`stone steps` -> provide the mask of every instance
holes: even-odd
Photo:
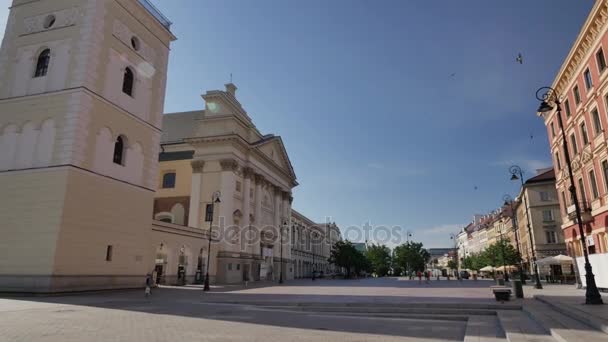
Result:
[[[373,315],[384,314],[414,314],[437,315],[453,315],[466,317],[472,315],[483,315],[496,316],[496,310],[488,309],[455,308],[433,307],[417,307],[419,306],[409,307],[405,306],[401,307],[386,306],[382,307],[356,307],[334,306],[288,306],[266,305],[261,307],[271,309],[326,313],[361,313]]]
[[[556,340],[543,328],[535,322],[525,313],[521,311],[499,311],[497,315],[500,323],[500,325],[505,333],[506,340],[510,342],[556,342]]]
[[[563,305],[559,305],[547,298],[543,296],[534,296],[535,299],[547,305],[553,309],[561,314],[579,322],[592,327],[607,334],[608,334],[608,320],[603,319],[591,315],[570,305],[565,306]],[[608,307],[605,303],[606,310],[608,310]]]
[[[603,342],[608,341],[608,336],[602,332],[588,325],[566,316],[555,310],[550,306],[539,301],[534,301],[525,305],[523,310],[533,320],[542,327],[553,337],[560,342],[573,342],[577,341],[594,342]]]

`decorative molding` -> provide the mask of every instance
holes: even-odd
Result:
[[[255,182],[259,184],[264,185],[265,181],[266,181],[264,176],[260,174],[255,174],[254,176]]]
[[[232,159],[224,159],[220,161],[220,164],[223,171],[237,171],[238,167],[238,163],[236,160]]]
[[[248,167],[243,167],[242,169],[242,173],[245,178],[253,178],[255,174],[254,170],[252,168]]]
[[[206,161],[200,160],[193,160],[191,163],[193,173],[202,173],[205,162]]]
[[[70,26],[76,25],[76,20],[80,13],[77,7],[63,10],[26,18],[24,20],[24,24],[22,34],[23,35],[31,34]],[[55,15],[55,22],[50,28],[45,28],[44,25],[46,18],[51,15]]]

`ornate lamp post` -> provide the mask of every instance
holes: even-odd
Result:
[[[561,113],[561,102],[560,97],[554,89],[550,87],[542,87],[536,91],[536,98],[542,102],[537,112],[539,116],[556,109],[556,114],[564,146],[563,146],[570,183],[569,191],[575,207],[577,222],[581,239],[582,248],[585,261],[586,295],[586,304],[604,304],[596,284],[594,275],[592,271],[592,267],[589,260],[586,243],[586,237],[583,225],[581,210],[577,195],[569,151]],[[576,257],[574,261],[576,262]]]
[[[221,192],[217,191],[212,194],[211,203],[207,205],[206,210],[205,221],[210,222],[210,226],[208,238],[208,255],[206,269],[206,273],[204,283],[203,291],[210,291],[209,278],[210,254],[212,235],[213,224],[214,208],[215,203],[221,203],[220,196],[221,198]]]
[[[523,268],[523,260],[521,256],[520,246],[519,239],[519,231],[516,218],[516,214],[513,207],[513,199],[508,194],[503,196],[504,204],[509,206],[511,210],[511,219],[514,232],[519,260],[519,270],[520,278],[522,285],[526,285],[525,278]]]
[[[412,276],[410,272],[409,263],[409,259],[406,259],[406,272],[409,279],[412,279]],[[412,233],[408,230],[406,233],[406,242],[409,249],[409,240],[412,236]]]
[[[539,289],[543,288],[541,283],[537,265],[536,260],[536,255],[533,240],[533,236],[528,208],[526,195],[525,194],[525,185],[523,177],[523,171],[518,165],[514,165],[509,168],[509,172],[512,174],[511,179],[513,181],[520,180],[522,188],[522,197],[523,199],[527,222],[528,235],[530,247],[532,254],[533,265],[535,274],[535,288]]]

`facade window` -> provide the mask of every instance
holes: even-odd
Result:
[[[553,139],[554,138],[555,138],[556,135],[555,130],[554,123],[552,122],[551,121],[550,126]]]
[[[594,130],[596,135],[602,132],[601,120],[600,119],[598,109],[597,111],[597,108],[592,111],[592,118],[594,126]]]
[[[131,44],[132,48],[136,51],[139,51],[140,47],[140,43],[138,38],[134,36],[131,39]]]
[[[575,102],[577,105],[580,104],[581,100],[580,93],[578,85],[574,87],[573,92],[574,94]]]
[[[576,142],[576,138],[574,134],[574,133],[570,135],[570,137],[572,148],[572,153],[573,155],[577,155],[578,153],[578,148]]]
[[[124,140],[122,136],[119,136],[116,140],[114,146],[113,161],[115,164],[124,165],[124,146],[125,148]]]
[[[602,47],[597,51],[596,55],[596,59],[600,73],[604,71],[606,68],[606,62]]]
[[[242,186],[241,182],[240,181],[236,181],[236,183],[235,188],[237,192],[241,192]]]
[[[591,170],[589,173],[590,182],[592,190],[593,199],[595,199],[599,197],[599,194],[596,179],[595,175],[594,170]]]
[[[47,75],[50,62],[51,55],[50,54],[50,49],[44,49],[40,54],[37,60],[36,68],[34,77],[36,78],[39,77],[43,77]]]
[[[231,271],[232,269],[232,263],[229,263],[228,266],[228,270]]]
[[[582,178],[579,178],[578,182],[580,195],[580,198],[583,203],[586,202],[586,195],[584,187],[583,180]]]
[[[589,142],[586,126],[585,122],[582,122],[580,126],[581,134],[583,142],[583,146],[584,146],[590,143]]]
[[[593,87],[593,84],[591,74],[589,68],[587,68],[584,73],[584,77],[586,89],[589,89]]]
[[[568,118],[571,117],[571,109],[569,104],[569,100],[567,98],[564,102],[565,112],[566,110],[566,115]]]
[[[565,193],[563,190],[561,193],[562,199],[563,205],[564,203],[564,208],[567,209],[568,204],[567,199],[565,195]]]
[[[162,184],[162,188],[175,188],[176,180],[176,173],[174,172],[168,172],[163,175]]]
[[[48,29],[52,28],[56,21],[56,19],[55,15],[48,15],[45,19],[43,25],[44,29]]]
[[[560,169],[561,171],[561,161],[559,155],[558,151],[557,153],[556,151],[555,156],[556,164],[558,172]]]
[[[113,247],[112,245],[108,245],[106,251],[106,261],[112,261]]]
[[[122,89],[123,93],[124,93],[132,97],[133,95],[134,78],[134,74],[130,67],[126,67],[123,78],[123,84]]]
[[[548,201],[550,200],[549,195],[549,193],[545,191],[541,191],[540,193],[540,197],[541,201]]]
[[[236,269],[237,271],[240,270],[240,264],[236,264]]]
[[[543,213],[543,221],[548,222],[554,221],[553,214],[552,210],[543,210],[542,215]]]
[[[546,243],[549,244],[553,244],[557,243],[557,236],[555,231],[551,231],[547,230],[546,232],[545,230],[546,239]]]
[[[602,170],[604,179],[605,189],[607,192],[608,190],[608,160],[604,160],[603,162],[602,160]]]

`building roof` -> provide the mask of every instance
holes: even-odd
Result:
[[[161,139],[161,143],[169,143],[182,142],[185,138],[189,138],[195,136],[195,129],[196,127],[195,120],[202,119],[205,110],[200,110],[198,111],[183,112],[170,114],[164,114],[162,119],[163,123],[163,131]]]
[[[554,181],[556,180],[555,173],[554,169],[552,167],[551,169],[547,169],[546,171],[540,173],[536,176],[529,179],[524,183],[526,184],[530,184],[543,182]]]

